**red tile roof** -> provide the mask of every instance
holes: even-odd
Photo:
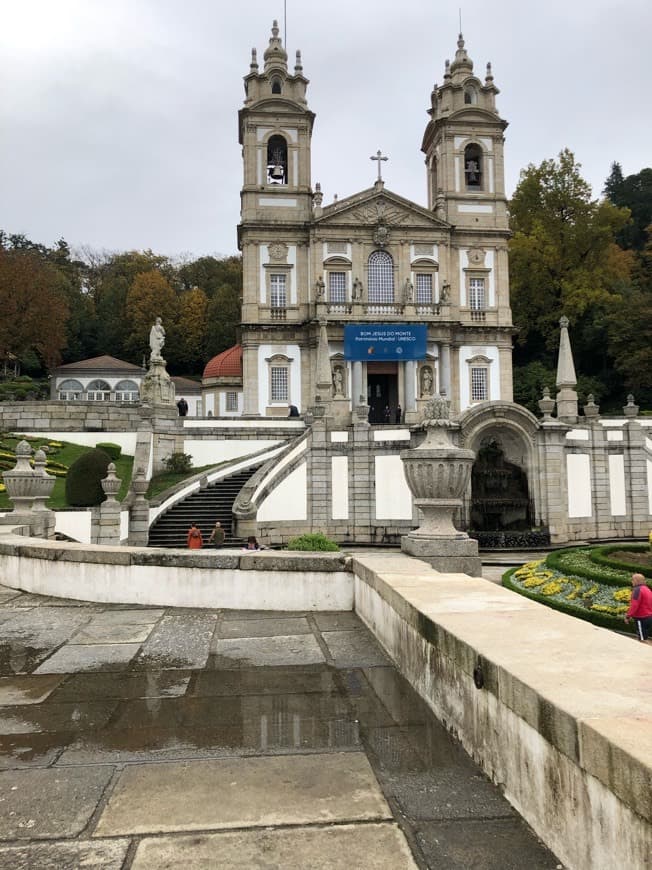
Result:
[[[211,378],[224,376],[237,377],[242,377],[242,348],[239,344],[224,351],[213,358],[207,364],[203,373],[203,378]]]
[[[129,371],[135,373],[144,373],[144,368],[108,355],[103,355],[93,358],[79,361],[59,366],[55,371],[64,371],[68,372],[78,370],[117,370],[122,372]]]

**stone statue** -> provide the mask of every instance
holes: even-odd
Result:
[[[332,378],[334,393],[335,397],[344,395],[344,382],[343,371],[341,366],[335,366],[333,373]]]
[[[151,360],[161,360],[162,356],[161,352],[165,342],[166,333],[162,323],[161,317],[157,317],[154,324],[151,328],[150,333]]]
[[[440,296],[440,303],[444,305],[448,304],[450,300],[450,283],[444,282],[441,289]]]
[[[317,301],[323,300],[325,292],[325,284],[321,275],[317,280],[315,285],[316,297]]]
[[[432,370],[428,365],[421,368],[421,396],[432,396],[433,392],[433,375]]]
[[[355,278],[353,282],[352,289],[352,301],[360,301],[362,298],[363,287],[362,283],[359,278]]]
[[[405,282],[404,287],[404,301],[407,303],[412,303],[414,298],[414,287],[410,278],[408,277]]]

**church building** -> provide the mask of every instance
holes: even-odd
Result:
[[[476,76],[461,34],[453,62],[446,61],[442,84],[433,87],[421,149],[425,155],[427,206],[419,205],[387,189],[381,174],[386,157],[379,151],[372,157],[376,179],[371,187],[326,205],[319,183],[312,182],[311,145],[315,116],[307,102],[307,82],[298,50],[292,72],[276,21],[260,67],[254,48],[245,82],[245,99],[238,118],[244,168],[238,236],[244,271],[241,335],[242,385],[235,396],[231,379],[230,414],[257,417],[287,416],[292,405],[303,413],[315,407],[342,424],[368,416],[370,423],[419,421],[423,404],[438,392],[446,392],[456,413],[488,400],[512,401],[511,349],[513,332],[509,298],[507,242],[509,235],[503,164],[504,122],[496,106],[497,91],[489,63],[483,81]],[[219,414],[224,397],[213,406]],[[221,370],[213,359],[211,372]]]

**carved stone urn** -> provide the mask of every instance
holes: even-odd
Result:
[[[426,433],[424,441],[416,448],[400,452],[405,475],[416,505],[424,516],[421,525],[401,539],[401,547],[404,552],[425,560],[440,571],[469,573],[480,577],[481,567],[477,542],[469,538],[465,532],[456,529],[453,522],[454,512],[462,506],[462,498],[468,485],[475,456],[474,451],[458,447],[451,441],[450,432],[458,427],[450,418],[450,402],[441,394],[427,403],[422,426]]]
[[[47,474],[44,469],[44,455],[35,457],[38,461],[36,469],[32,468],[30,461],[32,454],[32,449],[27,441],[21,441],[16,447],[16,464],[14,468],[3,473],[3,477],[7,493],[12,502],[16,512],[31,511],[35,501],[42,502],[49,497],[55,482],[55,478]]]

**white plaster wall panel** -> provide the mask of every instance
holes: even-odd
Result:
[[[592,498],[590,458],[589,454],[568,454],[566,458],[568,487],[568,514],[569,518],[592,516]]]
[[[127,541],[129,534],[129,511],[123,510],[120,513],[120,541]]]
[[[493,140],[488,137],[479,137],[478,141],[482,146],[485,151],[490,155],[493,151]]]
[[[486,156],[485,161],[485,170],[488,181],[489,192],[493,194],[495,189],[494,178],[494,164],[493,157],[489,156]]]
[[[344,443],[348,442],[349,438],[349,432],[339,432],[335,431],[330,433],[330,439],[332,443]]]
[[[348,520],[349,516],[349,505],[348,464],[348,456],[333,456],[331,460],[332,505],[332,519],[336,520],[341,519]]]
[[[652,516],[652,460],[648,459],[646,460],[647,472],[647,478],[648,500],[648,511]]]
[[[589,431],[586,429],[571,429],[566,435],[566,440],[570,440],[589,441]]]
[[[454,137],[454,147],[457,151],[461,148],[462,144],[466,142],[468,138],[468,136],[461,136],[459,135]]]
[[[240,430],[247,429],[279,429],[288,430],[288,436],[293,437],[297,431],[305,429],[305,424],[302,420],[283,418],[271,418],[245,419],[236,421],[213,418],[202,420],[189,420],[185,418],[184,423],[184,429],[212,429],[233,430],[232,437],[237,438]]]
[[[459,280],[460,302],[460,307],[465,307],[467,304],[466,279],[464,270],[468,263],[468,249],[462,247],[459,251]]]
[[[288,253],[287,262],[292,265],[289,275],[289,302],[292,306],[297,304],[297,245],[288,245]]]
[[[45,434],[48,440],[65,441],[83,446],[94,447],[98,443],[106,442],[118,444],[122,448],[122,453],[132,457],[135,453],[137,436],[135,432],[126,433],[122,432],[57,432],[48,430]],[[27,431],[22,433],[30,437],[44,438],[44,431],[36,432]]]
[[[263,175],[263,149],[258,147],[256,157],[257,169],[256,167],[257,181],[258,185],[261,186],[266,183],[266,179]]]
[[[381,431],[374,431],[374,441],[410,441],[410,431],[406,429],[398,429],[392,430],[388,429],[384,429]]]
[[[458,192],[460,191],[461,162],[461,158],[458,156],[456,156],[454,162],[455,180],[455,191]]]
[[[624,438],[624,433],[621,431],[607,430],[606,434],[607,438],[607,441],[616,442],[622,442]]]
[[[192,456],[194,467],[201,467],[207,465],[216,464],[250,454],[278,444],[278,440],[245,440],[241,441],[231,440],[213,440],[185,439],[183,452]]]
[[[209,411],[212,416],[215,414],[215,394],[211,392],[212,393],[204,393],[204,415],[208,417]]]
[[[459,368],[458,372],[460,389],[460,410],[464,411],[471,406],[470,387],[470,377],[468,360],[479,354],[492,360],[489,366],[489,396],[492,401],[501,399],[500,386],[500,360],[498,348],[494,346],[461,346],[459,352]]]
[[[608,458],[609,480],[610,502],[611,514],[614,516],[621,516],[626,515],[625,477],[624,460],[624,454],[610,454]]]
[[[257,521],[302,521],[307,519],[307,463],[303,463],[295,469],[274,489],[260,506],[257,512]]]
[[[55,531],[65,535],[81,543],[90,543],[91,539],[91,510],[81,510],[77,511],[55,511]]]
[[[650,440],[647,436],[645,439],[645,444],[646,448],[648,451],[652,451],[652,440]]]
[[[268,134],[272,133],[274,128],[265,126],[261,126],[256,128],[256,137],[258,143],[262,143],[264,139],[268,136]]]
[[[268,262],[269,254],[267,245],[262,244],[258,246],[259,266],[259,300],[260,304],[266,304],[267,294],[265,269],[263,264]]]
[[[375,456],[375,516],[377,520],[394,519],[411,520],[413,516],[412,495],[406,481],[400,456]]]
[[[458,211],[461,213],[466,213],[489,214],[493,213],[494,209],[493,205],[485,204],[487,205],[479,204],[458,204]]]
[[[268,403],[269,368],[266,360],[279,353],[291,358],[289,378],[290,403],[302,408],[301,379],[301,351],[298,345],[260,345],[258,349],[258,377],[259,411],[262,417],[265,413]],[[277,403],[281,405],[286,403]]]
[[[259,196],[258,201],[259,205],[263,206],[284,207],[296,207],[297,203],[297,198],[274,196],[276,197],[264,196]]]
[[[287,128],[281,128],[281,132],[285,135],[288,140],[294,144],[298,143],[298,132],[297,128],[285,127]]]

